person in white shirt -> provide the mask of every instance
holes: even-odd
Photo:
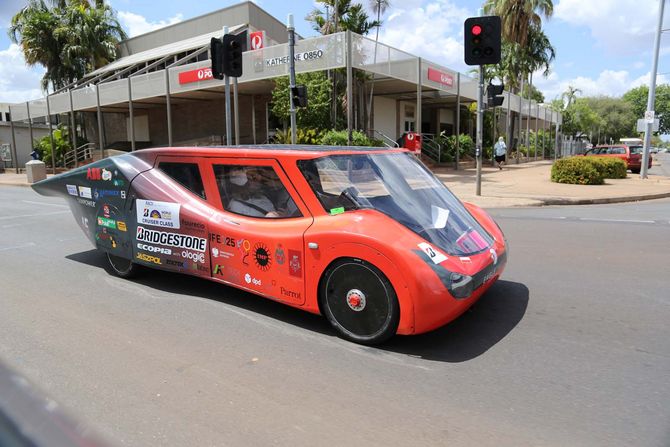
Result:
[[[232,170],[230,176],[230,182],[233,186],[232,197],[226,209],[231,212],[247,216],[256,217],[279,217],[271,200],[261,192],[262,184],[260,180],[255,173],[249,173],[243,168]]]
[[[500,136],[498,140],[494,146],[494,150],[495,160],[498,164],[499,169],[502,170],[502,166],[505,162],[506,158],[506,153],[507,149],[506,145],[502,136]]]

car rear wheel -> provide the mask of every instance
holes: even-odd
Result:
[[[631,169],[631,172],[634,174],[639,174],[641,171],[641,169]]]
[[[139,269],[140,271],[140,266],[132,262],[131,260],[113,255],[107,252],[107,258],[110,266],[115,274],[120,277],[125,278],[131,278],[138,274]]]
[[[372,345],[381,343],[395,334],[399,323],[400,311],[396,293],[387,277],[375,266],[363,260],[351,258],[344,258],[332,263],[325,272],[321,280],[319,295],[322,311],[330,323],[343,338],[361,344]]]

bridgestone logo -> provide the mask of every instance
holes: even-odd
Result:
[[[174,233],[170,233],[148,229],[138,225],[136,237],[138,241],[181,248],[194,250],[204,252],[206,249],[207,240],[204,238]]]

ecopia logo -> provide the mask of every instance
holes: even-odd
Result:
[[[167,248],[159,247],[148,245],[142,243],[138,243],[137,248],[141,250],[154,253],[158,253],[167,255],[171,255],[172,254],[172,250]]]

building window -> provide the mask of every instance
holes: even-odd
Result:
[[[5,112],[5,121],[9,122],[10,120],[10,114],[9,112]]]
[[[161,162],[158,166],[158,168],[170,177],[201,198],[206,199],[204,188],[198,165],[194,163],[185,163]]]

